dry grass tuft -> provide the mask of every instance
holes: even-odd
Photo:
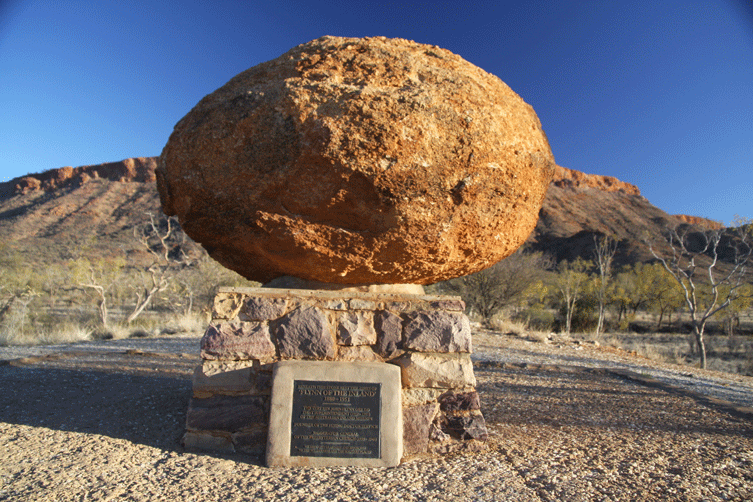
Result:
[[[86,327],[73,323],[66,323],[58,326],[40,329],[34,331],[12,330],[4,330],[0,331],[0,345],[6,346],[56,345],[72,343],[89,340],[91,339],[93,331]]]
[[[63,323],[56,323],[50,326],[40,326],[34,327],[27,325],[22,328],[5,322],[0,325],[0,346],[23,346],[67,344],[92,340],[115,340],[129,338],[145,338],[161,335],[201,335],[205,329],[207,324],[205,318],[200,314],[190,314],[161,318],[141,319],[137,322],[130,325],[122,324],[111,324],[107,327],[92,327],[91,319],[84,318],[71,320]]]
[[[207,326],[207,321],[204,315],[200,314],[184,314],[173,317],[163,324],[160,330],[160,334],[202,334],[205,330]]]
[[[531,341],[542,343],[549,343],[551,339],[551,333],[531,329],[523,322],[512,320],[504,316],[499,315],[492,318],[488,324],[493,330],[509,335],[516,336]]]
[[[528,330],[526,325],[520,322],[513,321],[506,317],[498,314],[488,321],[488,325],[492,329],[506,334],[520,336],[524,336]]]

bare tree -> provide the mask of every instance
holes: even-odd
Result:
[[[248,280],[221,265],[201,249],[191,261],[191,266],[183,268],[179,273],[175,274],[171,290],[173,299],[171,307],[174,311],[183,315],[190,315],[199,302],[201,309],[212,301],[219,287],[224,286],[231,286],[256,287],[261,285],[257,282]]]
[[[79,287],[93,292],[97,299],[97,308],[100,321],[104,328],[108,328],[109,324],[109,317],[108,302],[110,298],[110,292],[117,283],[122,280],[122,270],[125,264],[123,259],[102,259],[92,262],[85,258],[80,258],[70,263],[72,277]]]
[[[479,314],[484,320],[488,321],[498,312],[505,307],[521,299],[528,288],[541,279],[544,272],[552,267],[553,261],[551,257],[540,252],[528,253],[519,250],[491,267],[476,273],[448,281],[442,284],[443,289],[457,293],[462,296],[469,309]]]
[[[753,246],[751,242],[751,232],[753,228],[749,222],[742,222],[731,230],[734,235],[726,235],[723,229],[700,232],[690,232],[690,226],[682,226],[668,229],[665,237],[669,250],[664,254],[656,249],[652,242],[648,241],[650,251],[679,284],[683,292],[685,303],[689,311],[695,339],[701,358],[701,368],[707,368],[707,361],[704,334],[708,320],[716,314],[731,305],[740,295],[746,279],[746,268],[753,253]],[[720,254],[724,254],[728,263],[725,271],[719,269]]]
[[[170,281],[173,274],[182,268],[190,265],[191,261],[185,250],[187,238],[173,218],[156,219],[152,213],[148,213],[149,217],[149,222],[134,229],[134,236],[148,252],[151,257],[151,263],[141,275],[141,285],[136,288],[137,300],[133,310],[125,321],[130,324],[137,318],[152,301],[156,294],[166,290],[170,285]]]
[[[594,255],[599,275],[599,286],[597,294],[599,305],[598,320],[596,330],[597,337],[603,332],[607,299],[607,289],[611,276],[612,266],[612,262],[618,246],[618,242],[611,236],[605,235],[598,238],[594,235],[594,245],[595,243]]]
[[[579,257],[573,262],[563,261],[558,264],[557,271],[558,273],[554,281],[565,309],[565,333],[570,334],[572,325],[572,318],[577,303],[580,298],[589,279],[588,271],[592,264]]]

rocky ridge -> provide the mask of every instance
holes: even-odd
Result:
[[[91,166],[67,167],[23,176],[0,184],[0,239],[39,261],[47,263],[69,254],[73,248],[96,239],[100,253],[120,253],[124,248],[128,251],[134,225],[145,222],[149,213],[161,213],[154,173],[157,157],[141,157]],[[656,236],[666,226],[681,223],[693,224],[702,228],[716,228],[709,219],[671,215],[654,206],[641,195],[638,188],[610,177],[588,174],[557,166],[540,211],[536,227],[529,237],[526,247],[554,253],[558,259],[573,259],[576,255],[589,259],[594,234],[605,233],[616,235],[622,242],[617,254],[620,264],[651,259],[641,243],[641,235],[644,231]]]
[[[23,195],[36,191],[42,191],[47,192],[71,186],[81,186],[91,180],[100,179],[123,182],[140,182],[144,183],[155,182],[155,170],[158,157],[137,157],[121,160],[123,161],[76,167],[68,166],[50,170],[37,174],[31,174],[13,179],[4,183],[0,183],[0,196],[17,195]]]
[[[82,185],[90,180],[99,179],[122,182],[152,182],[156,181],[155,170],[159,157],[136,157],[114,162],[76,167],[61,167],[34,174],[25,175],[0,184],[0,196],[21,195],[36,191],[48,192],[71,185]],[[574,189],[593,188],[607,192],[621,192],[633,195],[641,195],[640,190],[637,186],[621,181],[614,177],[586,173],[557,165],[554,169],[554,173],[551,184],[558,187]],[[679,219],[691,224],[716,223],[706,218],[682,215],[674,215]]]
[[[609,192],[621,192],[626,194],[640,196],[641,194],[638,187],[629,183],[623,182],[612,176],[608,176],[589,174],[559,166],[556,166],[552,184],[558,187],[575,189],[582,188],[595,188],[602,191]]]
[[[710,229],[720,229],[725,226],[720,222],[716,221],[706,218],[695,216],[691,216],[682,214],[672,215],[682,222],[692,225],[698,226]]]

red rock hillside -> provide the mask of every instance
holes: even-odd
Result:
[[[714,230],[724,228],[724,225],[720,222],[701,217],[679,214],[673,216],[682,222]]]
[[[95,242],[99,252],[123,253],[133,239],[133,226],[145,222],[148,213],[161,212],[155,182],[156,157],[142,157],[90,166],[67,167],[21,177],[0,184],[0,240],[45,262],[44,253],[56,249],[56,253],[67,255],[70,247]],[[622,240],[617,258],[623,263],[650,260],[641,239],[645,235],[657,236],[667,226],[686,223],[709,229],[718,228],[720,223],[697,217],[669,215],[641,196],[638,187],[611,177],[588,174],[557,166],[542,207],[536,227],[526,242],[527,248],[550,252],[560,259],[573,259],[576,255],[590,259],[594,234],[610,233]]]
[[[0,195],[4,195],[8,192],[14,194],[25,194],[31,191],[40,190],[49,191],[72,185],[79,187],[91,179],[104,179],[112,181],[151,182],[156,181],[154,172],[157,162],[157,157],[137,157],[115,162],[73,168],[68,166],[43,172],[39,174],[32,174],[0,184]]]
[[[619,191],[627,194],[640,196],[640,190],[636,186],[629,183],[623,182],[614,177],[588,174],[578,171],[559,166],[556,166],[552,184],[561,188],[595,188],[607,192],[615,192]]]

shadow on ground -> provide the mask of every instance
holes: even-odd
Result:
[[[172,378],[139,376],[126,374],[25,367],[3,366],[0,370],[0,385],[4,389],[3,403],[0,407],[0,421],[10,423],[68,431],[103,435],[170,450],[178,449],[185,422],[185,415],[191,391],[191,381]]]
[[[121,353],[107,359],[98,354],[88,358],[80,354],[17,361],[0,366],[0,386],[3,390],[3,399],[0,405],[0,421],[59,430],[102,435],[169,450],[179,449],[184,428],[186,411],[191,393],[190,369],[196,362],[167,358],[148,357],[144,354]]]
[[[753,421],[741,415],[730,413],[722,407],[699,402],[696,396],[676,390],[642,384],[605,371],[576,368],[541,367],[517,367],[508,365],[502,368],[484,367],[475,369],[479,384],[477,388],[482,400],[482,410],[487,422],[522,426],[583,427],[616,430],[651,431],[698,434],[729,435],[753,438]]]
[[[0,385],[5,390],[0,410],[0,421],[10,423],[119,438],[136,443],[171,451],[181,451],[180,439],[184,431],[186,410],[191,393],[191,373],[197,361],[175,356],[162,357],[136,351],[116,354],[76,354],[50,358],[34,358],[0,366]],[[500,424],[507,426],[583,427],[638,432],[642,430],[675,433],[692,433],[753,438],[753,422],[732,416],[715,407],[703,406],[690,396],[680,395],[625,379],[606,371],[559,367],[527,367],[508,365],[502,367],[480,364],[475,368],[483,412],[489,425]]]

